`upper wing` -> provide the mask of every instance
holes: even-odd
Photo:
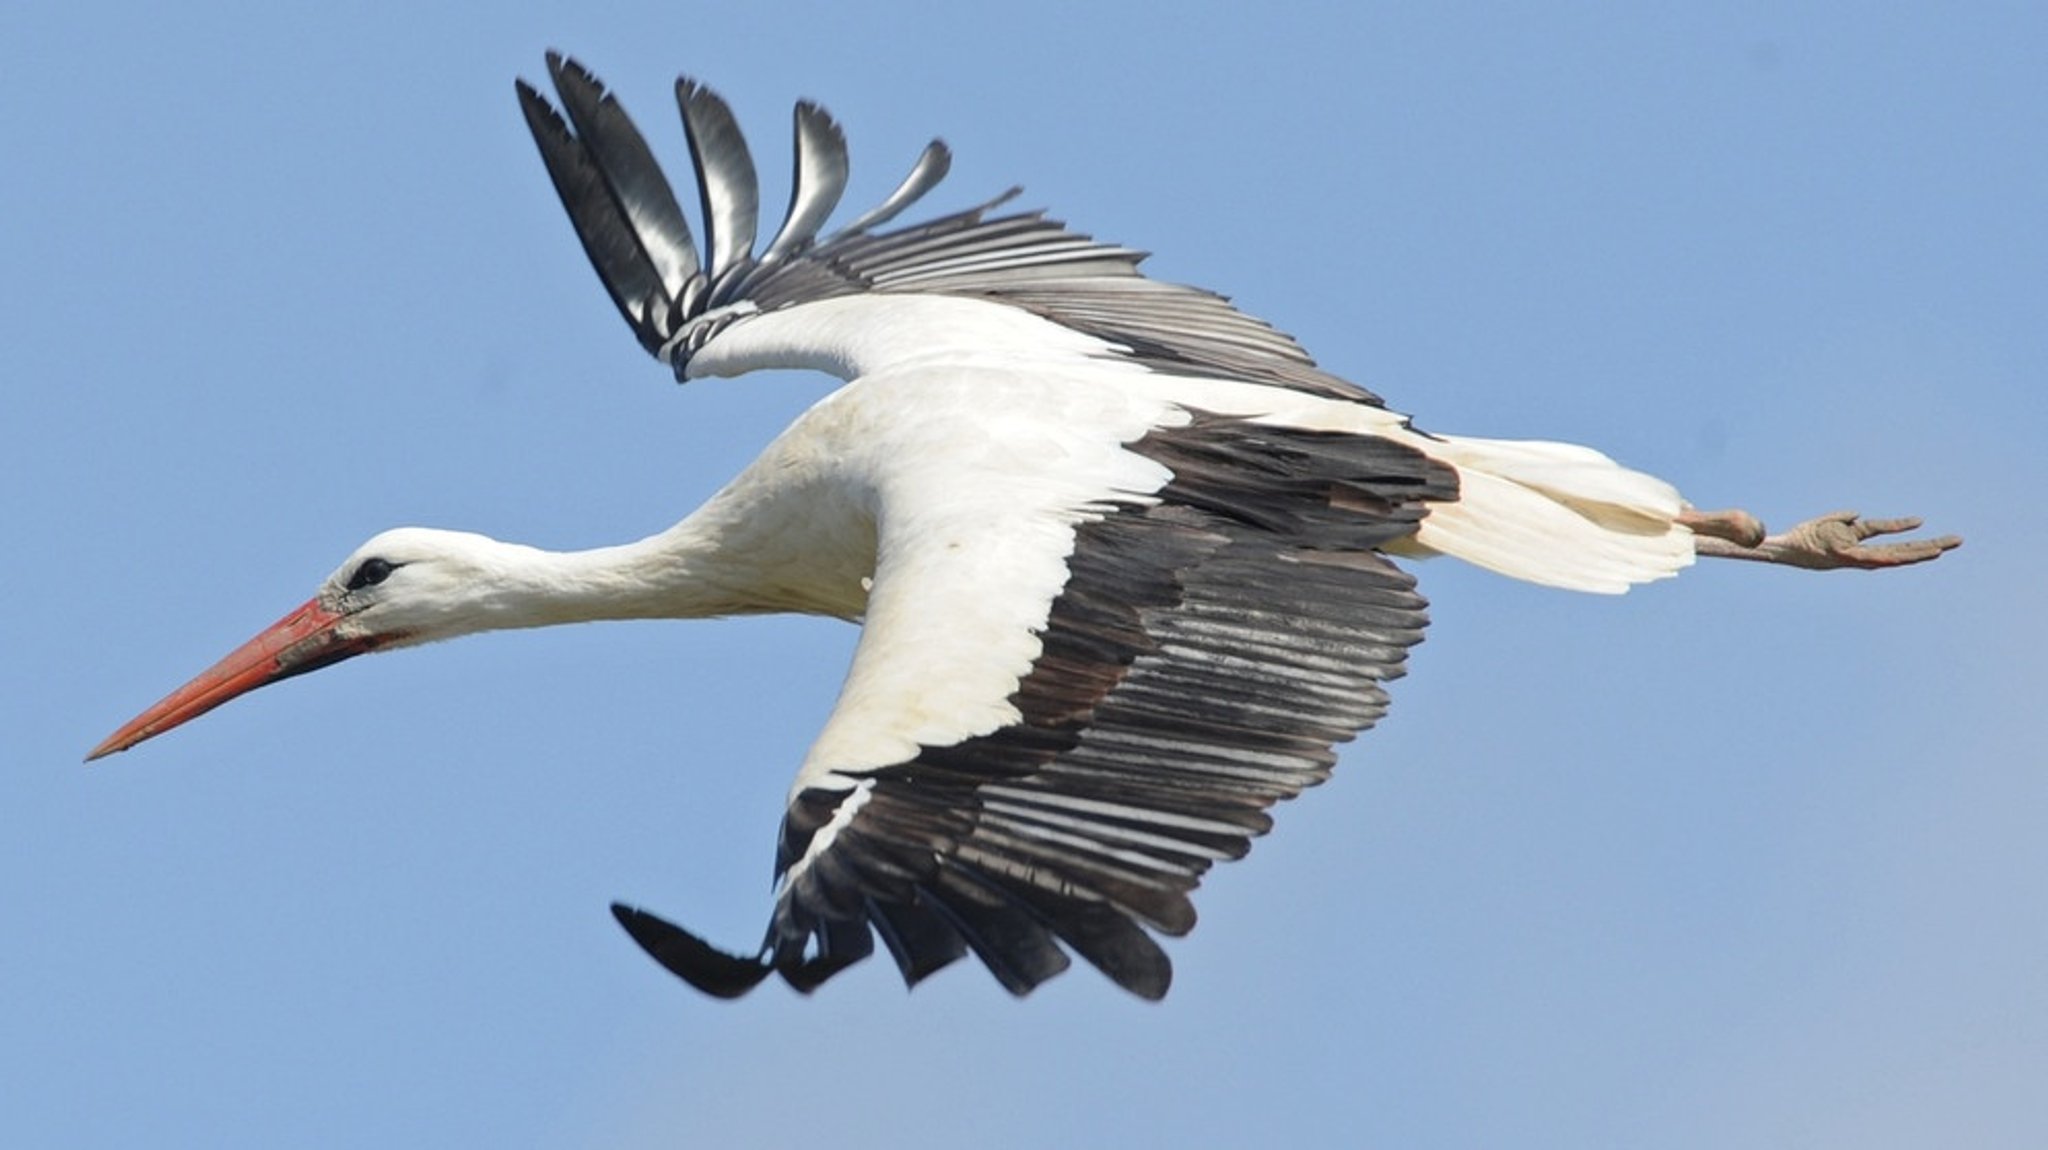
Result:
[[[643,346],[682,375],[692,354],[735,317],[856,293],[922,292],[995,299],[1107,341],[1153,369],[1240,379],[1361,402],[1380,402],[1363,388],[1320,370],[1297,342],[1209,291],[1147,279],[1138,269],[1145,253],[1097,241],[1037,212],[991,216],[1016,190],[976,207],[891,232],[875,232],[944,179],[951,157],[943,142],[932,140],[902,184],[881,204],[830,236],[820,234],[844,190],[849,166],[843,134],[825,110],[806,101],[795,106],[795,160],[791,202],[779,232],[757,256],[753,250],[758,200],[754,163],[727,105],[707,87],[682,79],[676,89],[699,187],[709,261],[701,261],[679,201],[646,142],[614,97],[581,65],[550,52],[547,63],[567,118],[524,80],[516,87],[530,130],[590,260]]]
[[[1264,808],[1326,777],[1335,745],[1374,723],[1387,706],[1382,681],[1398,676],[1427,619],[1412,580],[1374,549],[1413,532],[1427,500],[1455,499],[1456,479],[1446,467],[1387,440],[1205,417],[1128,445],[1172,474],[1157,492],[1087,509],[1071,525],[1058,588],[1025,609],[1043,620],[1034,636],[1015,634],[1018,605],[989,590],[984,573],[1006,530],[999,508],[972,539],[940,538],[881,566],[854,673],[882,686],[843,697],[811,761],[799,778],[780,837],[775,911],[758,957],[729,957],[648,912],[616,906],[620,921],[657,960],[694,985],[719,995],[739,995],[773,970],[806,991],[868,953],[878,932],[910,983],[972,951],[1019,995],[1069,965],[1062,943],[1133,992],[1154,999],[1167,991],[1171,965],[1148,931],[1178,936],[1195,923],[1189,895],[1212,862],[1240,857],[1271,822]],[[982,695],[984,720],[947,739],[915,717],[920,688]],[[1027,642],[1022,673],[1000,674],[1002,698],[972,684],[980,650],[1000,669]],[[956,636],[943,651],[900,640],[916,604],[933,634]],[[875,731],[922,731],[903,753],[874,763]]]

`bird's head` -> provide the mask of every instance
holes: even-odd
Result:
[[[89,754],[88,761],[129,748],[261,686],[325,667],[362,653],[458,636],[496,626],[505,600],[507,555],[520,550],[474,534],[418,528],[399,528],[381,533],[360,546],[324,581],[313,597],[115,732]]]

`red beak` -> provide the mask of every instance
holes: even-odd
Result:
[[[248,691],[291,676],[327,666],[380,645],[379,639],[343,636],[336,628],[344,617],[325,608],[315,599],[304,604],[110,735],[86,757],[88,762],[126,749],[184,723]]]

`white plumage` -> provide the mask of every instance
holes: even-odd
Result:
[[[549,57],[565,118],[529,85],[518,89],[530,128],[593,265],[642,344],[684,379],[778,367],[824,370],[848,382],[806,413],[724,489],[672,529],[633,544],[561,555],[460,533],[407,528],[381,534],[353,553],[308,603],[107,739],[93,757],[125,749],[254,687],[364,652],[482,631],[602,619],[801,612],[862,620],[863,633],[837,704],[793,781],[779,845],[774,915],[758,953],[731,957],[645,911],[615,906],[620,922],[665,966],[712,994],[740,994],[774,970],[806,991],[883,941],[911,983],[971,951],[1011,990],[1025,993],[1080,954],[1136,994],[1163,995],[1171,969],[1153,936],[1192,927],[1191,892],[1212,863],[1241,856],[1271,824],[1265,808],[1326,776],[1338,744],[1375,722],[1427,619],[1413,579],[1385,556],[1451,555],[1518,579],[1600,593],[1674,575],[1702,552],[1819,566],[1889,566],[1935,557],[1955,540],[1862,547],[1867,536],[1908,526],[1835,517],[1768,540],[1746,515],[1694,513],[1669,485],[1581,446],[1432,435],[1316,364],[1290,339],[1205,292],[1144,279],[1136,252],[1091,240],[1035,213],[997,215],[1001,201],[893,231],[879,230],[944,177],[948,151],[935,141],[894,195],[841,231],[820,236],[847,180],[840,129],[816,105],[798,105],[796,191],[777,236],[755,255],[758,192],[746,143],[717,95],[687,80],[677,90],[696,168],[707,260],[644,139],[612,98],[578,65]]]

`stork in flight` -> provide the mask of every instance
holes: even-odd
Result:
[[[1391,559],[1452,555],[1511,577],[1578,591],[1618,593],[1715,555],[1812,568],[1884,568],[1927,561],[1960,544],[1956,537],[1871,543],[1920,523],[1829,515],[1774,536],[1743,512],[1697,512],[1668,484],[1578,445],[1433,435],[1315,363],[1293,340],[1208,292],[1145,278],[1136,253],[996,201],[910,226],[885,227],[946,175],[950,152],[935,140],[881,205],[825,235],[849,172],[841,128],[815,103],[795,105],[795,175],[786,219],[759,249],[757,173],[727,104],[688,78],[675,87],[701,199],[702,249],[641,133],[592,73],[552,52],[546,61],[562,111],[524,81],[516,89],[530,130],[590,260],[642,345],[683,380],[773,368],[817,368],[844,380],[701,508],[664,532],[619,546],[559,554],[454,531],[402,528],[377,535],[349,556],[312,599],[106,739],[90,757],[122,751],[254,688],[365,653],[491,630],[592,620],[801,612],[861,622],[862,633],[839,699],[792,785],[778,843],[772,917],[758,952],[731,956],[646,911],[615,904],[618,921],[664,967],[712,995],[739,996],[773,971],[806,992],[884,943],[910,985],[972,951],[1008,990],[1022,995],[1081,956],[1135,995],[1162,997],[1172,971],[1154,935],[1183,935],[1196,921],[1189,896],[1212,863],[1240,857],[1271,824],[1266,808],[1327,777],[1338,745],[1374,724],[1427,621],[1414,578]]]

